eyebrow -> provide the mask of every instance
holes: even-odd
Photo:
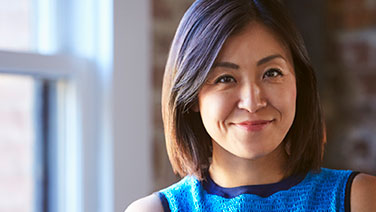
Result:
[[[212,68],[220,67],[234,69],[236,70],[240,68],[239,65],[236,64],[231,62],[218,62],[214,64]],[[268,62],[276,58],[280,58],[284,60],[286,60],[282,55],[278,54],[273,54],[275,55],[266,56],[268,57],[263,58],[257,62],[257,66],[259,66]]]
[[[268,62],[276,58],[280,58],[286,61],[286,60],[282,55],[278,54],[273,54],[275,55],[271,55],[266,57],[262,59],[257,62],[257,66],[259,66]]]
[[[236,70],[240,68],[239,65],[235,64],[236,63],[226,62],[218,62],[214,64],[212,68],[221,67],[225,68],[236,69]]]

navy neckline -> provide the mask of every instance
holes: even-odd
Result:
[[[207,173],[206,178],[202,183],[205,190],[210,194],[221,196],[225,198],[232,198],[238,196],[242,194],[253,194],[257,195],[261,197],[267,197],[275,193],[283,190],[287,190],[294,186],[298,184],[304,179],[306,175],[300,174],[302,175],[293,175],[286,178],[281,181],[276,183],[257,185],[249,185],[230,188],[221,187],[214,182],[211,178]]]

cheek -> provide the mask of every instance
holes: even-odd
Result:
[[[296,107],[296,99],[297,93],[295,81],[294,80],[286,89],[286,94],[287,96],[286,101],[286,105],[291,109],[289,110],[295,117]]]
[[[276,98],[276,101],[279,107],[281,112],[284,119],[290,123],[291,125],[295,116],[296,108],[296,87],[294,82],[291,82],[291,83],[279,90],[278,97],[284,97],[282,98]]]
[[[206,123],[221,122],[225,121],[233,109],[232,105],[234,105],[233,102],[234,102],[232,97],[227,93],[204,93],[200,95],[199,96],[199,108],[204,124]]]
[[[267,98],[269,99],[270,103],[274,108],[278,110],[283,120],[287,121],[292,123],[293,120],[295,115],[296,109],[296,93],[297,93],[296,89],[295,82],[292,81],[291,83],[287,83],[283,86],[273,87],[269,87],[267,91]]]

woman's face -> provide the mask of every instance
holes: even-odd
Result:
[[[221,50],[209,74],[207,81],[203,86],[198,95],[198,106],[205,128],[212,139],[213,145],[213,154],[227,154],[246,159],[256,159],[267,155],[278,148],[286,135],[294,120],[296,100],[296,85],[293,64],[289,50],[274,36],[270,30],[261,24],[253,22],[246,26],[240,33],[228,38]]]

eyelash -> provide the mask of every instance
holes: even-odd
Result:
[[[283,75],[282,71],[276,68],[272,68],[268,70],[264,73],[263,78],[275,78],[280,76],[284,76]],[[271,76],[267,76],[268,72],[269,74],[274,73],[276,73],[276,75]]]
[[[282,76],[284,76],[283,75],[282,71],[276,68],[271,68],[264,73],[263,78],[263,79],[268,78],[276,78]],[[224,75],[217,78],[214,83],[216,84],[221,83],[227,83],[236,82],[235,78],[233,76],[229,75]],[[276,74],[272,76],[266,76],[269,74]]]
[[[219,77],[215,80],[214,84],[215,82],[215,84],[222,83],[227,83],[236,82],[235,78],[233,76],[229,75],[224,75]],[[230,80],[232,81],[229,81]]]

